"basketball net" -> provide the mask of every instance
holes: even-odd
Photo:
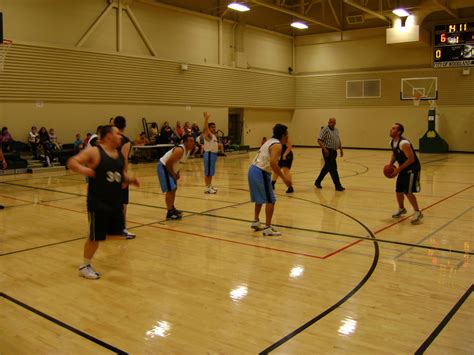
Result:
[[[416,94],[413,98],[413,103],[415,107],[416,105],[416,107],[420,105],[420,103],[422,96],[421,94]]]
[[[4,66],[8,50],[9,50],[13,42],[10,40],[4,39],[3,43],[0,43],[0,71],[2,71],[4,70]]]

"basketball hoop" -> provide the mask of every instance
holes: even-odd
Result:
[[[413,103],[415,107],[417,107],[421,104],[420,103],[422,97],[422,94],[418,93],[413,97]]]
[[[8,50],[9,50],[12,45],[13,42],[10,40],[4,39],[2,44],[1,42],[0,45],[0,71],[3,71],[6,58]]]

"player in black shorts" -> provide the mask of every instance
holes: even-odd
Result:
[[[420,191],[420,177],[421,165],[412,145],[407,139],[402,136],[404,129],[403,125],[399,123],[395,123],[392,127],[390,131],[392,155],[390,160],[389,165],[393,165],[396,160],[399,167],[395,169],[392,175],[393,178],[398,175],[396,183],[396,195],[399,208],[392,216],[394,218],[399,218],[407,212],[404,206],[404,196],[406,196],[413,208],[415,212],[410,223],[415,224],[420,222],[423,217],[423,215],[418,206],[417,200],[414,194]]]
[[[121,136],[121,144],[118,150],[122,153],[124,160],[124,170],[128,173],[128,157],[130,152],[131,146],[131,142],[129,138],[124,135],[124,131],[126,126],[126,119],[122,116],[116,116],[113,121],[113,125],[119,129]],[[127,239],[134,239],[136,236],[136,234],[129,232],[126,226],[127,207],[129,203],[129,188],[127,184],[122,185],[123,203],[123,207],[124,223],[123,236]]]
[[[135,178],[129,178],[124,169],[124,158],[117,149],[120,145],[121,137],[119,130],[115,127],[108,125],[103,127],[100,132],[100,145],[83,150],[68,161],[68,169],[89,177],[87,204],[89,219],[89,236],[86,240],[84,247],[84,260],[79,269],[80,276],[90,279],[97,279],[101,276],[91,267],[91,260],[99,246],[99,241],[105,240],[107,236],[121,236],[124,227],[122,191],[122,182],[139,186],[139,181]]]
[[[282,144],[281,155],[278,164],[283,174],[290,182],[292,181],[291,172],[290,172],[293,160],[292,143],[288,140],[286,144]],[[272,186],[275,190],[275,185],[278,178],[278,175],[273,171],[272,178]],[[290,193],[295,192],[291,184],[287,189],[285,193]]]

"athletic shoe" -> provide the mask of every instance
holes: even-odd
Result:
[[[266,226],[264,230],[263,231],[263,235],[266,236],[281,236],[282,233],[277,230],[272,226],[270,225],[271,226]]]
[[[98,279],[100,278],[100,274],[94,270],[90,264],[86,264],[88,265],[84,265],[79,268],[79,275],[87,279]]]
[[[5,209],[5,206],[4,205],[0,205],[0,210],[3,209]]]
[[[182,215],[181,215],[177,213],[173,210],[171,210],[167,212],[166,219],[169,220],[177,220],[182,218]]]
[[[175,214],[182,215],[183,213],[183,211],[179,210],[178,210],[174,207],[171,209],[173,210]]]
[[[256,220],[252,222],[251,227],[253,229],[256,231],[262,231],[265,227],[261,224],[259,220]]]
[[[213,186],[210,186],[206,187],[206,188],[204,192],[208,194],[216,194],[217,191],[216,190],[211,187]]]
[[[340,187],[336,187],[335,190],[338,191],[343,191],[346,189],[342,186],[338,186]]]
[[[123,236],[127,239],[134,239],[136,236],[136,234],[130,232],[126,229],[124,229],[123,232]]]
[[[211,188],[217,192],[217,188],[212,185],[211,184]]]
[[[322,189],[322,188],[321,184],[316,181],[314,185],[315,185],[316,188],[321,189]]]
[[[398,211],[393,214],[392,213],[392,218],[400,218],[402,215],[407,213],[407,210],[404,208],[399,208]]]
[[[287,188],[289,189],[286,190],[286,193],[293,193],[294,191],[293,187],[291,186]]]
[[[411,220],[411,224],[416,224],[420,223],[420,222],[423,217],[423,215],[421,211],[415,211],[415,212]]]

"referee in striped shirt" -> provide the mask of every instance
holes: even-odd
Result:
[[[328,126],[323,128],[320,133],[320,136],[318,142],[322,150],[323,156],[325,163],[320,173],[315,182],[315,186],[320,189],[322,188],[321,183],[325,176],[329,172],[335,186],[336,191],[344,191],[345,189],[341,184],[338,173],[336,160],[337,156],[337,149],[340,149],[340,156],[343,157],[343,152],[338,129],[335,128],[336,122],[336,118],[330,118],[328,122]]]

